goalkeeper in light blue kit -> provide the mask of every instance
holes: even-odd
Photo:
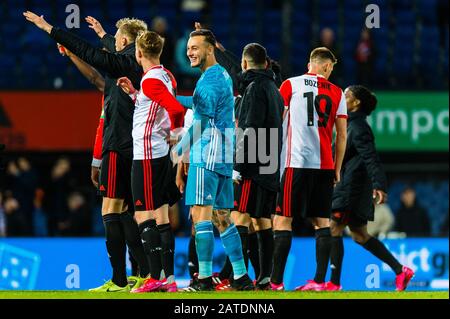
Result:
[[[230,209],[233,208],[234,200],[233,182],[232,178],[234,151],[234,106],[232,81],[226,70],[217,63],[214,54],[216,42],[213,32],[202,29],[191,32],[187,47],[187,54],[190,60],[191,66],[200,68],[203,73],[196,85],[193,97],[178,97],[179,101],[186,107],[194,109],[194,122],[182,139],[174,148],[172,152],[172,158],[178,162],[179,171],[183,161],[187,161],[187,154],[189,150],[189,168],[185,192],[184,185],[179,185],[181,192],[186,194],[186,205],[192,206],[191,212],[195,230],[195,240],[199,263],[199,271],[198,282],[187,288],[188,291],[205,291],[214,290],[212,278],[212,270],[214,242],[213,223],[219,231],[225,252],[229,257],[233,267],[234,277],[231,287],[237,290],[253,290],[254,286],[248,275],[243,257],[240,237],[235,226],[230,220]]]

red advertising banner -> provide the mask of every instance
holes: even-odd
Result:
[[[6,151],[85,151],[93,148],[95,133],[101,111],[101,93],[93,91],[55,92],[51,91],[45,92],[10,92],[0,91],[0,144],[6,144]]]

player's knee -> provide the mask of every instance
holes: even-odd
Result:
[[[313,218],[311,221],[313,225],[317,228],[323,228],[330,227],[330,220],[327,218]]]
[[[342,236],[343,230],[345,227],[345,225],[343,225],[339,224],[334,221],[331,221],[330,224],[330,232],[333,237],[335,237]]]
[[[271,219],[265,218],[253,218],[252,220],[252,224],[255,232],[266,230],[272,228],[272,223]]]
[[[370,235],[366,233],[356,229],[351,229],[351,235],[353,240],[357,243],[361,245],[363,245],[370,239]]]
[[[250,214],[245,213],[235,212],[237,214],[233,214],[233,219],[234,223],[238,226],[242,226],[249,227],[251,223],[251,219],[249,215]]]
[[[108,198],[104,197],[103,199],[102,206],[102,214],[116,213],[120,213],[124,211],[123,209],[124,207],[124,200],[122,199]]]
[[[273,229],[276,230],[292,230],[292,218],[288,217],[280,216],[276,215],[273,220]]]
[[[218,210],[213,212],[213,217],[212,219],[215,226],[218,230],[221,233],[225,231],[232,223],[232,222],[230,218],[230,214],[229,210]]]
[[[134,215],[137,224],[139,225],[151,219],[152,219],[151,216],[150,211],[139,211],[135,212],[135,217]]]

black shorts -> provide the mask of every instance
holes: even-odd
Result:
[[[169,156],[167,156],[155,159],[147,160],[133,160],[132,171],[132,189],[134,205],[136,211],[150,211],[155,210],[166,204],[173,205],[182,197],[175,183],[175,178]]]
[[[131,198],[131,172],[132,160],[125,157],[119,153],[112,151],[110,151],[103,155],[99,181],[99,194],[104,197],[116,199],[127,199]]]
[[[271,218],[271,215],[274,214],[276,206],[277,193],[266,189],[257,184],[256,182],[251,179],[243,179],[239,184],[235,185],[234,192],[235,201],[234,202],[234,210],[243,213],[248,213],[253,218]]]
[[[329,170],[294,168],[286,168],[283,174],[281,184],[281,189],[278,198],[278,202],[276,214],[287,217],[293,217],[298,215],[303,218],[330,218],[331,212],[331,205],[334,182],[334,170]]]
[[[336,185],[332,199],[332,214],[331,219],[339,223],[357,227],[367,225],[367,221],[374,221],[374,204],[372,196],[373,189],[371,179],[365,174],[358,174],[354,173],[351,178],[348,178],[344,175],[340,183]]]
[[[368,221],[367,219],[359,217],[359,215],[356,215],[349,211],[343,211],[333,210],[332,214],[331,215],[331,219],[339,224],[342,224],[347,225],[351,227],[359,227],[367,225]]]

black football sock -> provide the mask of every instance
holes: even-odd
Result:
[[[254,233],[249,233],[248,242],[248,253],[249,259],[253,267],[255,274],[255,278],[259,278],[260,274],[260,269],[259,250],[258,237],[256,232],[252,232]],[[272,236],[271,234],[273,242],[273,233]],[[270,272],[269,275],[270,277]]]
[[[344,249],[343,238],[341,235],[336,237],[331,237],[331,249],[330,253],[331,275],[331,282],[336,285],[340,285],[340,281],[343,261],[344,253]]]
[[[273,262],[273,267],[271,277],[271,282],[275,284],[279,284],[283,283],[283,280],[285,268],[291,246],[292,240],[292,231],[273,231],[274,237]]]
[[[273,255],[274,241],[272,228],[260,231],[257,232],[257,237],[259,245],[259,253],[260,275],[256,277],[259,283],[264,284],[269,282],[272,270]]]
[[[316,233],[316,273],[314,279],[315,282],[320,283],[324,283],[326,275],[329,262],[330,255],[331,241],[331,235],[329,226],[324,228],[316,229],[315,235]]]
[[[389,251],[382,242],[372,236],[366,243],[362,245],[364,248],[370,252],[376,257],[390,266],[393,271],[398,275],[402,272],[402,265],[398,261]]]
[[[121,221],[126,242],[131,256],[134,258],[138,265],[139,270],[139,274],[142,278],[147,277],[150,272],[150,268],[144,250],[140,235],[139,228],[132,216],[129,212],[125,212],[121,214]]]
[[[161,273],[162,269],[161,260],[161,256],[160,252],[161,250],[161,240],[159,231],[156,225],[156,220],[147,220],[139,225],[139,228],[143,245],[147,258],[150,269],[151,278],[158,280],[160,280]]]
[[[175,239],[171,227],[170,223],[167,224],[159,225],[157,227],[160,233],[161,241],[161,260],[166,279],[168,283],[174,283],[174,259],[175,243]]]
[[[113,213],[102,216],[105,228],[106,241],[106,245],[110,261],[113,271],[112,282],[117,285],[124,288],[127,284],[126,267],[126,247],[125,240],[121,224],[120,217],[120,213]]]
[[[236,226],[236,228],[239,234],[241,240],[242,248],[243,255],[245,264],[247,269],[248,269],[248,264],[249,260],[248,253],[248,234],[249,232],[248,227],[244,226]]]
[[[190,277],[193,278],[195,273],[198,273],[199,269],[198,262],[198,258],[196,250],[195,240],[195,236],[191,236],[189,241],[188,256],[188,265]]]
[[[222,280],[232,278],[233,272],[232,265],[230,261],[228,256],[226,256],[224,264],[220,272],[219,273],[219,279]]]
[[[139,269],[138,264],[137,262],[129,250],[129,259],[131,266],[132,277],[133,276],[139,276]]]

